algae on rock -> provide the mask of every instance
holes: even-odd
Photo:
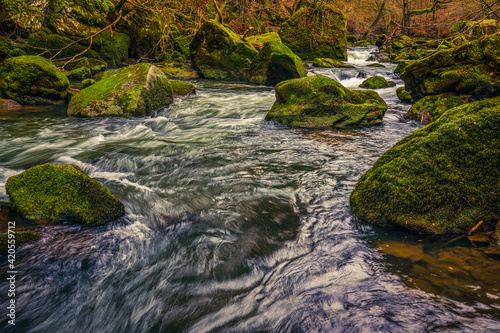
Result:
[[[276,87],[276,101],[272,108],[266,116],[266,120],[276,121],[286,125],[309,128],[345,128],[374,126],[382,124],[382,119],[388,107],[376,92],[368,90],[349,90],[333,79],[320,75],[315,75],[308,77],[281,82]]]
[[[103,224],[117,219],[125,214],[123,203],[113,196],[107,188],[97,181],[91,178],[77,166],[73,165],[43,164],[29,169],[17,175],[8,178],[6,185],[6,190],[14,210],[30,220],[39,221],[47,220],[52,221],[72,221],[90,224]]]
[[[34,56],[22,56],[7,59],[0,64],[0,97],[14,100],[19,103],[25,105],[38,105],[63,103],[66,99],[69,88],[69,82],[65,75],[60,71],[51,63],[42,57]]]
[[[425,233],[466,233],[482,219],[486,229],[491,228],[500,218],[500,131],[500,97],[462,105],[449,110],[434,122],[414,132],[402,140],[379,158],[370,170],[361,177],[350,198],[351,208],[356,215],[371,222],[384,225],[396,224],[413,231]]]
[[[243,39],[228,27],[221,24],[214,20],[208,20],[203,23],[190,44],[190,50],[191,58],[195,68],[199,73],[202,78],[230,80],[239,80],[246,81],[248,74],[248,69],[253,59],[258,53],[256,49],[248,42]]]
[[[287,80],[306,76],[307,74],[305,70],[301,59],[291,51],[288,47],[281,43],[276,41],[265,42],[262,49],[252,62],[249,72],[248,81],[252,83],[264,85],[274,85],[280,82]]]
[[[128,117],[138,117],[147,116],[151,114],[156,110],[173,102],[172,88],[170,83],[166,76],[155,66],[145,63],[135,64],[116,71],[111,71],[105,72],[101,79],[94,84],[82,90],[72,98],[67,111],[69,116],[86,117],[105,117],[109,116]]]

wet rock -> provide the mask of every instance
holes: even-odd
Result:
[[[315,60],[314,58],[313,66],[319,67],[330,68],[337,68],[335,67],[342,68],[354,68],[354,66],[350,65],[343,64],[340,60],[327,58],[316,58]]]
[[[407,117],[410,119],[418,121],[424,124],[427,124],[437,119],[444,113],[450,109],[454,107],[459,106],[466,102],[459,96],[449,93],[446,94],[427,96],[417,102],[412,106],[408,112]]]
[[[276,121],[286,125],[310,128],[338,128],[361,127],[380,125],[387,108],[385,103],[375,91],[369,91],[349,90],[333,79],[320,75],[316,75],[308,77],[286,81],[276,85],[276,101],[267,115],[266,120]]]
[[[286,46],[279,42],[271,41],[265,43],[262,49],[252,62],[249,72],[248,80],[250,83],[261,84],[274,85],[280,82],[287,80],[306,76],[307,74],[302,64],[302,60],[297,56]]]
[[[28,244],[35,243],[42,238],[42,234],[38,232],[34,231],[15,231],[15,243],[16,249],[21,246]],[[9,240],[9,233],[0,233],[0,255],[4,255],[9,254],[8,250]]]
[[[286,45],[303,60],[312,60],[316,58],[330,58],[334,59],[347,60],[347,42],[345,33],[346,31],[347,18],[343,12],[335,6],[324,3],[320,5],[313,4],[304,6],[294,13],[292,17],[281,25],[279,34],[284,44]]]
[[[104,224],[125,215],[124,205],[101,184],[84,173],[79,167],[72,165],[45,164],[33,167],[17,175],[11,177],[7,180],[6,189],[14,210],[31,220],[72,221],[90,224]]]
[[[413,103],[413,100],[410,94],[410,93],[407,92],[404,87],[401,87],[396,90],[397,97],[402,101],[408,103]]]
[[[456,107],[449,110],[431,124],[412,133],[386,152],[359,181],[350,198],[351,208],[356,215],[373,223],[384,225],[396,224],[414,231],[424,233],[466,233],[483,219],[485,229],[491,229],[500,218],[500,189],[499,185],[500,173],[500,133],[498,129],[500,125],[500,98],[497,97]]]
[[[214,20],[210,20],[203,23],[202,27],[197,32],[190,45],[190,52],[192,61],[195,68],[202,78],[230,80],[246,80],[248,76],[248,69],[253,59],[258,53],[256,49],[248,42],[243,39],[228,27],[221,24]]]
[[[368,64],[367,67],[374,67],[381,68],[385,68],[387,67],[382,64],[378,63],[374,63],[372,64]]]
[[[187,83],[177,80],[170,80],[174,97],[186,97],[197,94],[196,93],[195,86],[191,84]]]
[[[396,83],[391,81],[388,82],[384,77],[380,76],[374,76],[369,78],[362,82],[362,83],[359,87],[363,88],[372,89],[379,89],[383,88],[392,87],[396,85]]]
[[[51,63],[41,57],[35,56],[21,56],[7,59],[0,64],[0,97],[13,100],[23,105],[38,105],[63,103],[66,99],[69,88],[69,82],[65,75],[60,71]]]
[[[131,117],[140,117],[150,115],[156,110],[173,102],[173,97],[171,85],[166,76],[155,66],[146,63],[142,63],[123,68],[119,70],[105,72],[101,79],[94,84],[84,89],[72,98],[67,111],[69,116],[86,117],[99,117],[108,116]]]

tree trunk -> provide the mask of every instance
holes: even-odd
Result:
[[[403,0],[403,16],[401,33],[405,35],[409,35],[410,29],[410,18],[409,9],[408,0]]]
[[[362,38],[365,39],[370,31],[377,23],[383,15],[383,13],[385,6],[385,1],[384,1],[381,6],[379,10],[378,14],[375,19],[372,23],[368,28],[365,33],[364,33]]]

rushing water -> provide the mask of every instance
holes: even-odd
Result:
[[[40,227],[45,235],[40,242],[22,247],[17,254],[16,327],[6,325],[6,257],[1,257],[1,329],[5,332],[413,332],[426,331],[487,332],[500,331],[500,309],[499,262],[463,241],[446,246],[437,238],[421,238],[407,233],[376,228],[356,220],[350,213],[348,198],[358,179],[382,153],[419,126],[402,118],[407,106],[398,102],[394,88],[378,90],[390,107],[380,128],[344,130],[294,130],[263,119],[275,100],[273,88],[234,83],[196,80],[197,96],[180,100],[152,117],[133,119],[79,119],[66,117],[64,108],[24,109],[16,113],[0,112],[0,201],[8,201],[4,186],[7,178],[32,166],[48,162],[76,164],[107,187],[125,203],[127,216],[106,226],[90,227],[68,223]],[[356,88],[366,77],[379,74],[403,84],[393,76],[394,64],[383,68],[366,67],[371,48],[355,48],[349,54],[355,69],[312,69],[312,72],[336,78],[349,88]]]

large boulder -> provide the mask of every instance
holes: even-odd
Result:
[[[256,49],[248,42],[244,40],[227,26],[221,24],[214,20],[205,21],[194,37],[190,45],[190,50],[191,58],[195,68],[203,78],[233,80],[246,80],[248,76],[248,69],[253,59],[258,53]]]
[[[265,42],[262,49],[252,62],[249,72],[248,82],[263,85],[274,85],[282,81],[306,76],[307,74],[305,70],[301,59],[293,53],[290,49],[280,42],[275,41]]]
[[[429,57],[416,61],[407,66],[401,76],[405,83],[406,90],[410,92],[415,100],[428,95],[436,95],[451,92],[458,94],[474,95],[479,98],[490,97],[500,93],[493,85],[500,80],[500,54],[498,45],[500,45],[500,35],[496,34],[489,37],[474,41],[454,49],[442,50]]]
[[[63,103],[66,99],[69,88],[69,82],[65,75],[60,71],[51,63],[41,57],[35,56],[22,56],[7,59],[0,64],[0,97],[14,100],[19,103],[25,105],[38,105]]]
[[[4,31],[19,31],[27,33],[35,32],[41,29],[44,23],[46,16],[49,11],[50,0],[0,0],[0,25]]]
[[[437,95],[433,95],[427,96],[415,103],[410,109],[407,114],[408,118],[422,123],[427,124],[437,119],[443,114],[450,109],[461,105],[465,103],[463,99],[459,96],[449,93],[445,94]]]
[[[320,75],[316,75],[282,82],[276,86],[276,101],[267,115],[266,120],[276,121],[287,125],[310,128],[340,128],[361,127],[381,125],[387,106],[377,93],[369,90],[363,91],[358,90],[354,91],[349,90],[333,79]]]
[[[425,233],[462,233],[470,231],[479,221],[483,220],[485,229],[490,229],[500,218],[500,117],[500,98],[497,97],[463,105],[449,110],[434,122],[414,132],[402,140],[379,158],[370,170],[361,177],[350,198],[352,210],[358,216],[371,222],[383,225],[396,224],[413,231]]]
[[[330,58],[334,59],[347,60],[347,46],[346,33],[347,17],[343,14],[341,10],[331,5],[322,3],[321,5],[311,4],[303,7],[293,14],[291,18],[282,24],[279,31],[279,35],[285,45],[286,45],[303,60],[312,60],[316,58]]]
[[[101,79],[94,84],[82,90],[72,98],[67,111],[69,116],[86,117],[103,117],[108,116],[131,117],[140,117],[150,115],[156,110],[171,103],[173,99],[171,84],[165,75],[156,66],[145,63],[141,63],[113,71],[105,72]]]
[[[93,38],[91,46],[94,51],[96,51],[101,59],[107,62],[109,68],[117,68],[121,64],[126,63],[129,57],[129,48],[131,44],[131,39],[127,34],[116,32],[104,31]],[[89,41],[87,39],[84,45],[89,46]]]
[[[264,43],[273,41],[281,43],[282,42],[280,37],[279,37],[278,33],[274,32],[270,32],[263,34],[250,36],[243,38],[247,41],[253,44],[264,44]]]
[[[124,205],[115,197],[99,182],[91,178],[77,166],[71,165],[43,164],[29,169],[8,179],[6,185],[6,190],[12,204],[13,209],[28,219],[36,221],[48,220],[53,221],[72,221],[90,224],[104,224],[125,215]]]

